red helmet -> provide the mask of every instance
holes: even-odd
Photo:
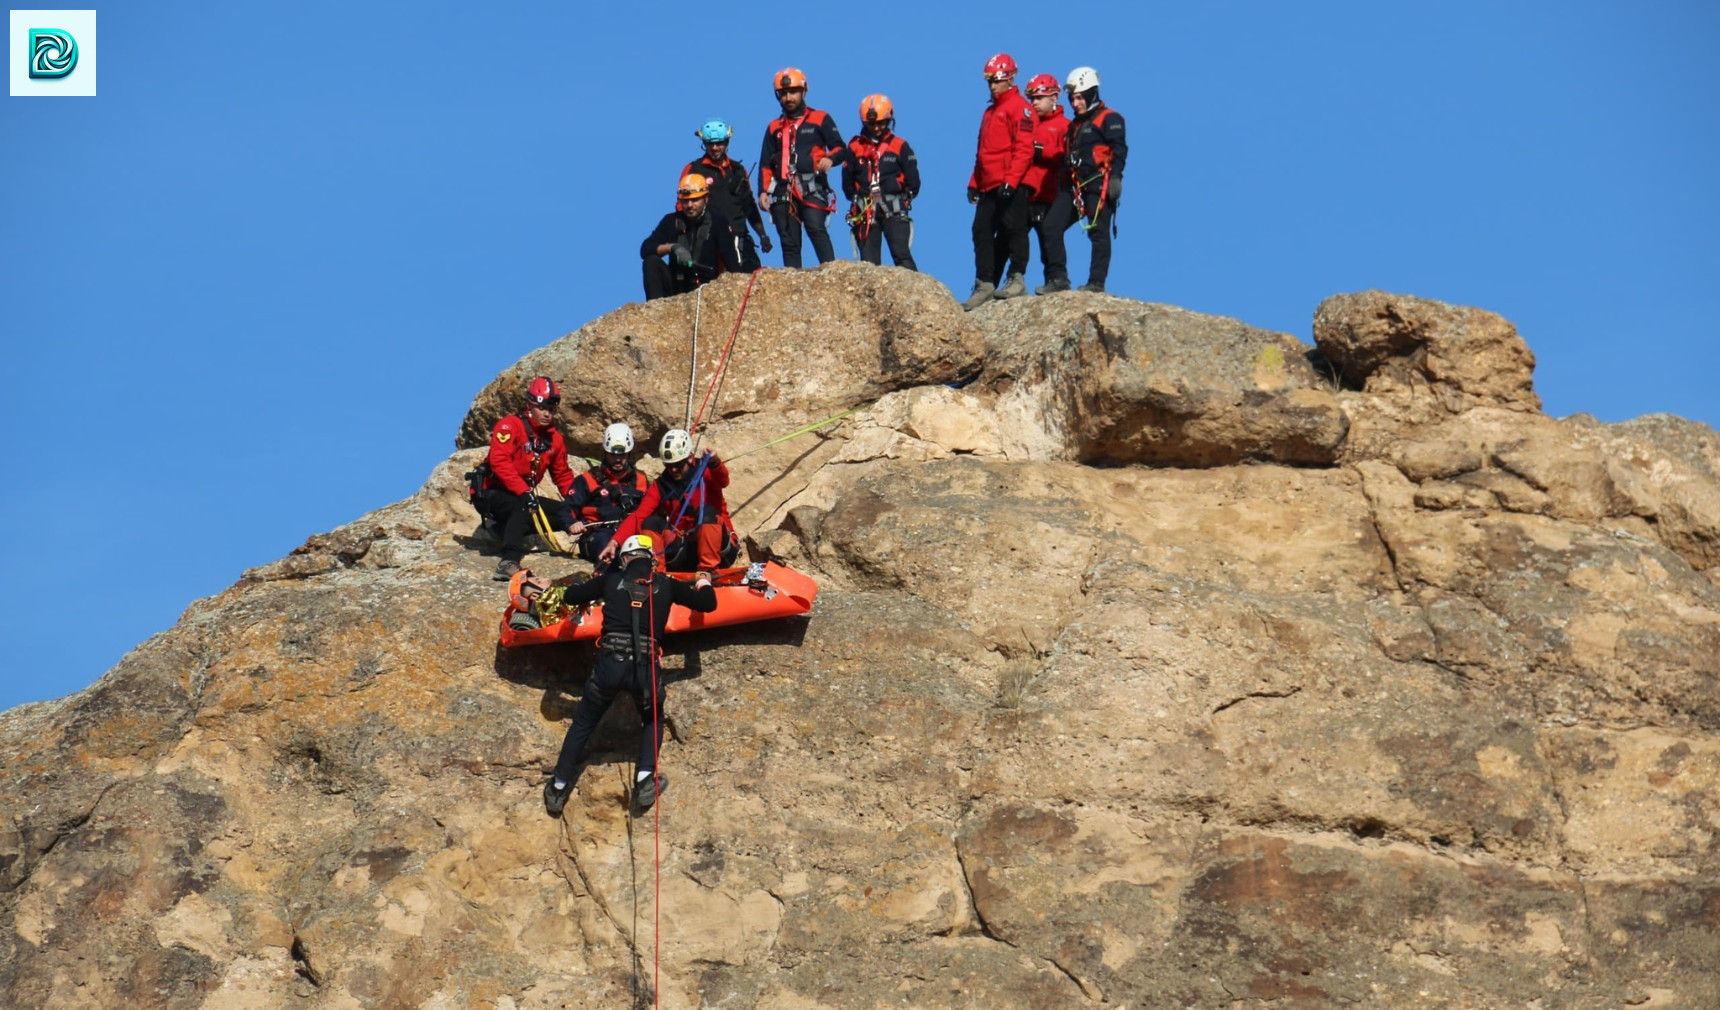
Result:
[[[986,63],[984,69],[984,75],[987,81],[996,82],[1011,79],[1016,75],[1018,68],[1016,63],[1008,53],[999,53],[990,58]]]
[[[544,376],[537,376],[530,380],[526,388],[526,398],[529,404],[553,409],[559,406],[561,396],[559,387],[551,378]]]
[[[807,80],[804,74],[798,68],[788,67],[777,72],[773,79],[773,89],[779,91],[794,89],[805,89],[807,85]]]
[[[1029,80],[1026,89],[1026,94],[1029,98],[1058,95],[1061,90],[1059,83],[1053,75],[1047,74],[1039,74]]]
[[[889,98],[881,94],[872,94],[863,99],[860,105],[860,119],[865,123],[888,121],[893,118],[893,107]]]

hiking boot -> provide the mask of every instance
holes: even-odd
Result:
[[[666,790],[668,783],[668,778],[665,773],[659,771],[654,776],[641,780],[636,781],[634,789],[634,801],[641,810],[646,810],[653,806],[659,796]]]
[[[990,282],[976,280],[972,294],[963,304],[964,310],[971,311],[987,303],[992,297],[996,286]]]
[[[1020,273],[1011,273],[1004,285],[993,293],[993,297],[997,299],[1005,299],[1027,295],[1027,290],[1024,275]]]
[[[1090,283],[1081,286],[1078,290],[1082,292],[1097,293],[1105,293],[1105,288],[1104,283]]]
[[[543,791],[543,799],[547,814],[552,817],[560,817],[567,803],[571,790],[571,786],[559,790],[555,788],[553,776],[550,780],[546,781]]]
[[[1051,278],[1043,285],[1036,287],[1034,291],[1035,295],[1042,296],[1059,292],[1065,292],[1071,290],[1071,285],[1065,276],[1064,278]]]
[[[512,576],[522,570],[521,560],[504,557],[500,560],[492,577],[494,581],[506,582],[510,580]]]

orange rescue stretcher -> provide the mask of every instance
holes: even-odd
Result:
[[[698,613],[678,605],[672,607],[666,630],[670,633],[699,630],[809,613],[818,589],[812,577],[769,561],[743,567],[719,569],[712,573],[714,590],[719,604],[711,613]],[[602,620],[602,603],[580,606],[565,620],[544,627],[518,630],[508,624],[516,608],[510,603],[501,616],[500,643],[503,648],[580,641],[595,641],[599,636]],[[696,573],[670,573],[675,578],[691,581]]]

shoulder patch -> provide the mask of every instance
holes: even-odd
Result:
[[[512,437],[512,433],[504,429],[495,432],[494,437],[497,442],[502,443],[506,443],[510,441]]]

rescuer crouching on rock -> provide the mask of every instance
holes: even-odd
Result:
[[[505,416],[493,426],[486,460],[467,475],[470,501],[487,525],[499,530],[502,555],[493,578],[507,582],[519,569],[525,554],[525,538],[534,528],[532,513],[540,510],[551,529],[569,530],[572,513],[565,500],[574,483],[563,437],[552,421],[560,403],[559,386],[547,376],[537,376],[527,383],[525,406],[519,414]],[[564,499],[544,507],[534,492],[546,472]]]
[[[578,476],[568,501],[579,521],[573,530],[578,536],[578,553],[584,560],[595,562],[614,537],[615,527],[640,505],[649,487],[649,480],[636,469],[632,458],[635,442],[631,427],[618,421],[605,429],[602,446],[604,457],[601,467],[587,470]]]
[[[694,172],[684,176],[679,184],[677,210],[664,216],[641,246],[646,301],[693,291],[725,272],[743,272],[739,241],[726,218],[709,208],[710,181],[705,175]]]
[[[716,609],[717,599],[710,578],[702,575],[690,585],[655,569],[654,546],[650,535],[631,535],[619,545],[620,566],[601,576],[567,588],[562,600],[570,606],[601,600],[603,617],[597,657],[566,735],[552,776],[543,789],[546,812],[559,817],[565,806],[587,741],[617,695],[624,692],[633,696],[643,720],[634,781],[634,801],[641,808],[650,808],[667,785],[667,777],[656,770],[662,735],[665,693],[656,661],[672,603],[706,614]]]
[[[727,468],[715,454],[707,450],[696,463],[691,459],[692,441],[688,431],[673,428],[662,437],[659,453],[665,468],[657,481],[649,487],[639,506],[616,528],[613,540],[600,556],[600,563],[609,563],[616,550],[615,543],[642,531],[652,519],[662,520],[668,540],[663,552],[668,571],[713,570],[731,565],[739,552],[739,543],[722,490],[731,482]]]

